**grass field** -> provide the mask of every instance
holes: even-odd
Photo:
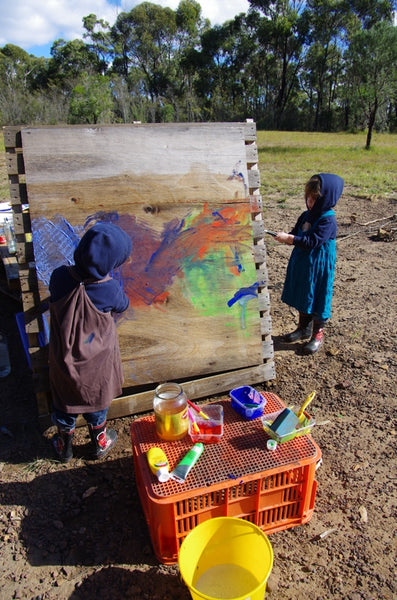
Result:
[[[397,156],[397,135],[374,134],[371,150],[365,150],[366,133],[354,134],[312,133],[260,131],[257,134],[257,143],[259,154],[259,167],[261,174],[261,190],[264,197],[278,198],[280,202],[286,201],[288,197],[302,195],[304,183],[312,175],[319,172],[330,172],[338,174],[345,180],[346,190],[353,195],[369,197],[389,197],[397,194],[396,172]]]
[[[261,191],[264,196],[281,203],[287,201],[288,197],[301,195],[304,184],[311,175],[318,172],[333,172],[343,177],[346,183],[346,190],[353,195],[369,197],[390,197],[397,194],[396,172],[397,158],[397,135],[374,134],[370,150],[365,150],[366,133],[353,134],[313,133],[266,131],[257,131],[257,143],[259,154],[259,167],[261,174]],[[5,164],[4,142],[2,132],[0,138],[0,202],[8,201],[9,197],[8,181]]]

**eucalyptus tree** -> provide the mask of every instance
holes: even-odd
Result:
[[[194,0],[182,0],[176,11],[147,2],[137,5],[127,13],[119,13],[111,32],[115,55],[113,65],[113,71],[121,76],[127,81],[131,91],[143,95],[149,102],[151,113],[148,117],[152,120],[170,119],[176,116],[176,105],[183,95],[186,81],[181,67],[182,61],[189,49],[198,43],[200,30],[205,22],[201,20],[201,6]]]
[[[73,124],[82,123],[90,123],[94,124],[101,123],[110,123],[113,119],[113,101],[109,84],[109,80],[106,76],[98,74],[92,75],[84,73],[79,82],[72,91],[70,98],[69,111],[69,122]]]
[[[6,44],[0,51],[0,124],[5,125],[34,123],[41,120],[42,110],[41,105],[48,100],[47,77],[47,59],[39,58],[29,54],[21,48],[12,44]]]
[[[305,4],[305,0],[249,0],[250,5],[249,14],[259,10],[262,17],[258,22],[257,34],[262,61],[265,67],[263,74],[267,79],[265,86],[267,90],[267,94],[272,96],[271,102],[267,101],[267,105],[273,107],[272,125],[277,128],[282,128],[286,109],[297,91],[297,76],[301,62],[302,49],[304,38],[302,15]]]
[[[348,5],[348,0],[307,0],[305,9],[302,17],[307,22],[306,54],[301,75],[301,86],[307,93],[311,115],[310,120],[307,124],[308,129],[328,131],[337,128],[340,124],[335,118],[341,110],[339,102],[339,95],[343,70],[343,53],[347,40],[347,32],[351,21],[352,15]]]
[[[83,74],[100,74],[103,68],[103,66],[96,52],[91,49],[83,40],[77,39],[70,41],[66,41],[62,39],[58,39],[52,44],[51,51],[51,57],[48,64],[48,73],[49,81],[61,88],[68,93],[74,88]]]
[[[110,31],[110,26],[108,22],[98,18],[95,14],[91,13],[90,15],[83,17],[83,24],[85,31],[83,38],[86,42],[90,51],[96,54],[98,64],[97,68],[101,74],[105,74],[112,59],[112,47]]]
[[[397,11],[397,4],[396,0],[348,0],[349,9],[358,19],[362,29],[369,29],[379,22],[384,21],[391,23],[393,23],[393,19]]]
[[[203,116],[204,120],[235,120],[244,119],[252,114],[252,97],[251,60],[256,50],[255,39],[246,20],[245,15],[241,14],[221,25],[216,25],[206,30],[201,37],[201,50],[190,56],[191,63],[197,71],[196,92],[202,103]]]
[[[384,128],[387,123],[387,113],[391,106],[396,106],[397,92],[397,27],[386,21],[380,21],[369,29],[364,29],[356,33],[351,40],[350,44],[345,56],[347,65],[346,72],[347,83],[353,99],[361,112],[361,121],[367,128],[366,150],[370,148],[373,130],[377,123]],[[381,121],[382,115],[384,119],[383,125]]]
[[[209,20],[202,17],[202,12],[200,4],[194,0],[181,0],[176,11],[176,18],[177,28],[175,50],[175,56],[177,72],[178,74],[174,81],[174,90],[175,98],[179,101],[176,103],[176,120],[182,120],[193,121],[201,119],[200,108],[195,90],[195,83],[198,77],[193,57],[193,53],[200,51],[201,47],[201,35],[210,28],[210,24]]]

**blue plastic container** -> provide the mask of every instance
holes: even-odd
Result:
[[[241,386],[230,391],[231,401],[231,407],[239,414],[249,421],[263,415],[264,408],[267,401],[259,392],[250,386]]]

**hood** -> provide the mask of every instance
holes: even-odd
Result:
[[[128,234],[114,224],[108,223],[96,223],[82,237],[74,253],[74,258],[77,269],[82,276],[91,278],[100,279],[104,277],[115,268],[119,266],[126,261],[130,254],[132,249],[132,242]]]
[[[321,195],[318,199],[310,212],[312,216],[311,221],[313,217],[318,218],[318,216],[334,207],[342,194],[344,186],[344,180],[338,175],[327,173],[320,173],[316,175],[321,178]]]

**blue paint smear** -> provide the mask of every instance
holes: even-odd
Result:
[[[62,265],[74,265],[74,252],[81,238],[87,229],[93,224],[100,222],[107,222],[116,223],[119,219],[117,212],[107,213],[103,211],[99,211],[92,215],[88,216],[83,226],[78,226],[74,227],[61,215],[56,215],[51,222],[43,216],[32,220],[32,235],[37,273],[39,280],[48,286],[53,270]],[[121,267],[113,270],[110,274],[112,278],[118,281],[121,287],[123,287],[123,281]]]
[[[94,332],[90,334],[84,342],[86,344],[91,343],[93,340],[95,336],[95,333]]]
[[[234,304],[242,299],[244,300],[244,297],[247,297],[247,300],[252,299],[257,297],[257,289],[259,285],[257,281],[249,287],[240,288],[234,295],[227,303],[230,308]]]
[[[235,248],[231,248],[234,258],[233,263],[233,265],[237,267],[238,273],[245,271],[245,270],[242,264],[239,254],[238,250],[235,246]]]
[[[257,297],[257,289],[259,285],[257,281],[249,287],[240,288],[234,295],[227,303],[228,307],[232,307],[237,301],[241,308],[240,319],[241,328],[246,330],[246,306],[249,300],[256,299]]]
[[[245,181],[244,174],[239,170],[240,166],[242,163],[241,159],[233,169],[231,174],[228,178],[228,180],[234,180],[234,179],[242,182],[244,186],[245,193],[247,196],[248,190],[248,189],[247,185]]]
[[[40,281],[49,286],[50,277],[53,270],[58,267],[65,264],[72,265],[74,261],[73,258],[74,251],[77,246],[84,231],[81,226],[74,228],[60,215],[56,215],[52,221],[42,217],[37,218],[32,221],[32,234],[37,274]]]

